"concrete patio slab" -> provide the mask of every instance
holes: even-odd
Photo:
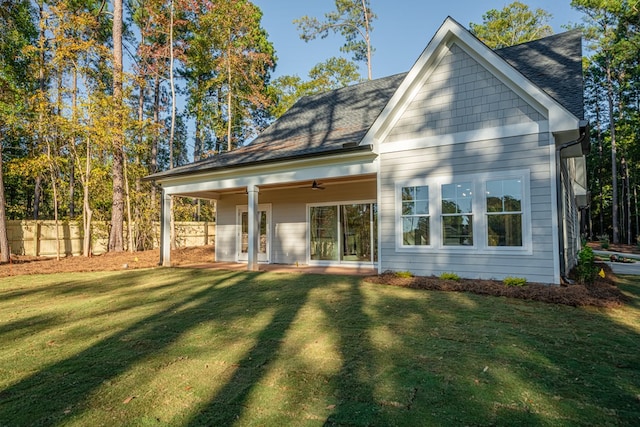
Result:
[[[368,267],[357,267],[325,266],[293,265],[285,264],[260,264],[257,271],[266,272],[289,273],[324,274],[347,275],[365,276],[378,275],[378,268]],[[204,263],[188,265],[182,265],[179,267],[194,268],[245,271],[247,270],[247,264],[243,263],[221,262],[213,262],[211,263]]]

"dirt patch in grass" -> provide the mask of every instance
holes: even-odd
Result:
[[[446,280],[433,276],[400,277],[392,272],[386,272],[380,275],[368,277],[364,280],[368,282],[416,289],[461,292],[467,292],[482,295],[498,296],[574,306],[592,306],[612,308],[622,306],[628,299],[615,284],[615,277],[609,266],[605,264],[598,264],[598,272],[602,268],[605,273],[605,278],[600,278],[592,285],[578,285],[556,286],[534,283],[530,283],[523,286],[507,286],[500,281],[490,280],[463,279],[457,280]]]
[[[52,258],[25,256],[12,256],[11,263],[0,264],[0,277],[30,274],[45,274],[71,272],[112,271],[119,270],[157,267],[159,262],[159,249],[145,251],[133,252],[114,252],[96,256],[88,257],[75,256],[62,258],[58,261]],[[171,261],[174,266],[213,262],[215,254],[214,245],[176,249],[171,252]]]

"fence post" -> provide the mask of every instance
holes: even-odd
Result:
[[[204,245],[207,245],[208,243],[208,221],[205,221],[203,225],[204,229],[204,233],[203,231],[204,237]]]

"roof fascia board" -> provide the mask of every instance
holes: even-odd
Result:
[[[218,177],[231,176],[241,176],[249,174],[263,173],[266,174],[276,172],[280,170],[288,170],[295,167],[304,167],[305,165],[324,164],[329,164],[339,162],[350,161],[353,159],[372,159],[376,157],[376,154],[369,150],[359,150],[341,154],[331,153],[331,155],[293,159],[287,158],[277,162],[269,162],[255,163],[251,165],[240,165],[232,167],[198,171],[193,171],[172,175],[147,178],[157,183],[181,182],[204,179],[218,179]]]
[[[186,165],[184,170],[179,170],[183,167],[165,171],[143,177],[143,181],[151,181],[158,182],[178,176],[187,176],[196,175],[213,171],[220,171],[224,173],[241,168],[258,167],[272,167],[276,165],[285,163],[289,164],[292,162],[302,160],[315,160],[319,158],[325,158],[336,155],[347,156],[355,152],[360,153],[371,153],[371,147],[357,145],[344,147],[329,150],[322,152],[314,152],[250,162],[228,166],[222,166],[207,168],[200,170],[195,170],[189,169],[194,165]]]
[[[525,99],[544,116],[549,118],[549,126],[552,133],[577,128],[580,120],[509,64],[496,53],[481,42],[452,18],[448,17],[436,33],[376,120],[362,140],[361,145],[374,145],[374,151],[379,152],[378,144],[386,136],[406,108],[416,92],[421,88],[452,44],[456,43],[468,54],[478,61],[501,81]]]
[[[309,159],[282,164],[277,167],[260,166],[239,168],[232,170],[204,172],[187,176],[176,176],[156,181],[160,185],[170,194],[175,194],[181,192],[204,191],[211,191],[244,187],[248,185],[264,185],[331,177],[372,174],[377,172],[377,156],[369,151],[367,155],[352,153],[350,155],[334,156],[330,159]]]

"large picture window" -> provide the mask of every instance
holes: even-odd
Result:
[[[505,179],[503,180],[497,180],[487,181],[486,185],[487,227],[488,246],[522,246],[523,242],[522,217],[522,179]]]
[[[430,245],[430,227],[429,204],[429,186],[412,186],[410,187],[402,187],[402,239],[403,245],[410,246]]]

